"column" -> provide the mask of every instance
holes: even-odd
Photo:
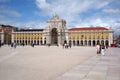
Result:
[[[48,34],[46,36],[46,44],[51,44],[51,39],[50,32],[48,32]]]
[[[109,47],[111,43],[112,45],[113,43],[113,33],[111,31],[109,39]]]
[[[75,46],[77,46],[77,39],[75,37]]]
[[[83,40],[83,46],[85,46],[85,40]]]
[[[12,36],[12,44],[14,41],[14,36],[15,34],[12,28],[12,34],[11,32]]]
[[[79,46],[81,46],[81,40],[79,38]]]
[[[93,46],[93,40],[91,40],[91,46]]]
[[[42,39],[42,44],[44,44],[44,42],[45,34]]]
[[[13,44],[14,40],[14,35],[15,35],[12,30],[12,40],[11,40]]]
[[[68,40],[68,33],[66,32],[65,34],[65,38],[68,44],[69,41]]]
[[[87,47],[89,44],[89,40],[87,38]]]

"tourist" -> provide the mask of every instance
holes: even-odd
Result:
[[[13,43],[14,48],[16,48],[16,43]]]
[[[105,53],[105,46],[103,42],[101,45],[101,55],[103,55],[104,57]]]
[[[97,52],[97,54],[100,54],[100,44],[98,42],[96,46]]]
[[[34,47],[34,43],[32,43],[32,47]]]
[[[14,43],[12,41],[11,46],[12,48]]]

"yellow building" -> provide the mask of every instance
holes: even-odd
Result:
[[[44,37],[43,34],[43,29],[23,29],[15,31],[12,33],[12,42],[14,42],[18,44],[19,45],[30,45],[34,43],[34,44],[39,45],[46,44],[46,39],[42,37]],[[43,43],[43,41],[44,41],[44,42]]]
[[[94,46],[98,43],[104,42],[106,45],[111,45],[109,44],[113,43],[113,31],[110,29],[108,29],[104,27],[85,27],[83,28],[72,28],[68,30],[68,39],[70,43],[71,41],[73,45],[89,46]]]
[[[110,29],[103,27],[91,27],[75,28],[67,29],[66,25],[66,21],[64,19],[60,19],[58,15],[55,14],[51,19],[47,21],[47,27],[46,25],[45,29],[23,29],[14,31],[13,29],[12,34],[12,42],[14,42],[18,44],[18,45],[22,44],[27,45],[33,44],[40,45],[46,44],[57,45],[61,45],[66,42],[69,43],[70,43],[74,46],[94,46],[98,43],[104,42],[105,44],[111,46],[109,45],[113,43],[113,32],[111,28]]]

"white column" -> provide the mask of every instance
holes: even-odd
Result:
[[[88,38],[87,40],[87,47],[88,45]]]
[[[111,31],[109,39],[109,47],[111,43],[112,45],[113,43],[113,33]]]
[[[13,44],[14,40],[14,34],[15,36],[13,29],[12,30],[12,34],[11,32],[12,36],[12,40],[11,40]]]
[[[83,40],[83,46],[85,46],[85,40]]]
[[[46,44],[51,44],[51,38],[50,33],[47,33],[46,38]]]
[[[45,34],[42,39],[42,44],[44,44],[44,42]]]
[[[66,31],[65,36],[65,38],[68,44],[68,33]]]
[[[93,46],[93,40],[91,40],[91,46]]]
[[[75,37],[75,46],[77,46],[77,39]]]
[[[12,44],[14,41],[14,35],[16,34],[12,33]]]

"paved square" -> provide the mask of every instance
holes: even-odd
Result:
[[[34,48],[30,46],[26,46],[22,47],[21,45],[19,48],[19,45],[16,49],[6,46],[2,46],[4,47],[0,48],[0,80],[50,80],[54,79],[59,76],[61,75],[73,67],[81,63],[85,60],[88,59],[93,56],[96,55],[96,51],[94,47],[87,47],[89,48],[83,47],[73,47],[68,49],[64,49],[61,47],[53,46],[49,47],[45,46],[35,46]]]
[[[23,46],[25,47],[19,46],[15,49],[7,46],[2,46],[4,47],[0,48],[0,80],[120,80],[120,53],[119,55],[120,49],[118,48],[110,48],[106,50],[106,54],[107,55],[103,56],[96,54],[96,48],[94,47],[74,47],[67,49],[63,49],[62,47],[52,46],[51,47],[45,46],[35,46],[34,48],[30,46]]]

